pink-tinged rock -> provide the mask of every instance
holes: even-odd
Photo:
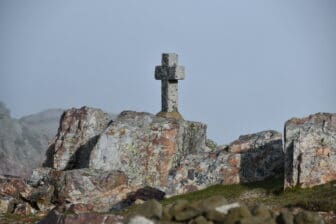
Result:
[[[87,161],[90,153],[97,140],[98,136],[107,126],[111,119],[110,115],[99,109],[84,107],[78,109],[73,108],[64,112],[61,118],[58,132],[54,140],[47,151],[47,158],[43,166],[54,168],[60,170],[75,168],[79,168],[87,166],[83,161]]]
[[[165,189],[169,184],[168,178],[170,170],[176,166],[186,155],[202,151],[206,148],[205,143],[206,126],[200,123],[160,117],[145,113],[126,111],[119,115],[117,119],[102,133],[90,156],[90,168],[106,170],[122,170],[128,178],[131,185],[142,186],[148,185],[160,189]]]
[[[19,195],[29,194],[29,192],[33,189],[28,185],[27,185],[24,179],[19,177],[7,176],[0,176],[0,197],[1,195],[6,196],[10,196],[17,199],[21,196]]]
[[[166,193],[171,195],[184,193],[197,190],[202,189],[210,185],[219,184],[233,184],[260,181],[273,176],[282,175],[283,171],[284,157],[282,146],[282,137],[280,133],[275,131],[265,131],[254,134],[242,136],[237,140],[231,143],[228,147],[219,149],[211,152],[205,152],[187,155],[180,163],[180,165],[170,171],[169,182]]]
[[[300,119],[294,118],[286,122],[285,127],[285,187],[292,187],[296,186],[307,187],[323,184],[336,179],[336,114],[326,113],[319,113]]]
[[[92,210],[99,212],[106,212],[110,210],[114,204],[121,201],[126,198],[129,193],[136,190],[137,188],[127,185],[128,179],[121,171],[106,171],[86,169],[73,170],[63,171],[56,184],[57,188],[59,204],[65,202],[73,204],[89,204],[93,206]]]

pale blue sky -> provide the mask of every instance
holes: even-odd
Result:
[[[294,116],[300,117],[319,112],[336,112],[336,0],[287,0],[283,1],[267,0],[223,1],[173,0],[167,1],[153,0],[149,1],[129,0],[116,1],[60,0],[56,1],[46,0],[0,0],[0,98],[11,110],[13,116],[17,117],[49,108],[67,108],[85,105],[102,108],[107,111],[117,113],[123,110],[147,111],[153,113],[160,112],[160,82],[154,79],[154,66],[160,64],[161,52],[175,52],[180,55],[180,63],[186,67],[186,79],[179,82],[180,98],[180,111],[185,119],[206,122],[208,126],[208,136],[220,143],[228,143],[240,135],[270,129],[282,131],[284,122]]]

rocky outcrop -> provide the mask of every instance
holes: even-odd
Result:
[[[92,210],[99,212],[107,212],[118,202],[126,198],[129,193],[136,190],[136,188],[127,185],[128,179],[126,175],[120,171],[106,171],[87,169],[78,169],[76,170],[72,170],[61,172],[61,174],[58,178],[56,184],[56,188],[59,202],[62,204],[65,202],[72,204],[81,204],[92,205]]]
[[[168,185],[168,179],[169,171],[173,168],[189,154],[203,151],[205,147],[206,126],[202,123],[171,119],[154,116],[148,113],[141,113],[126,111],[118,116],[117,120],[110,124],[108,128],[100,135],[99,139],[90,156],[89,167],[94,169],[111,170],[121,170],[128,176],[130,185],[150,186],[163,189]]]
[[[310,187],[322,184],[336,179],[336,114],[318,113],[302,119],[294,118],[286,122],[285,127],[285,187],[295,187],[293,186]]]
[[[281,134],[275,131],[266,131],[250,135],[242,136],[228,146],[218,146],[210,140],[206,140],[206,125],[200,123],[171,118],[165,118],[147,113],[124,111],[111,123],[105,113],[97,109],[83,107],[79,109],[71,109],[62,116],[60,130],[54,143],[55,147],[48,156],[48,160],[52,162],[50,166],[56,169],[87,168],[93,172],[110,172],[121,171],[127,178],[127,184],[134,190],[148,186],[158,189],[170,195],[174,195],[200,189],[215,184],[229,184],[258,181],[283,172],[283,155]],[[66,176],[71,172],[65,172]],[[77,170],[76,175],[81,173]]]
[[[178,194],[201,189],[214,184],[232,184],[258,181],[263,180],[269,177],[278,176],[283,174],[283,170],[284,158],[282,146],[282,137],[281,133],[274,131],[264,131],[255,134],[240,136],[239,139],[224,148],[218,147],[209,152],[202,152],[195,154],[190,154],[175,168],[170,171],[169,182],[170,184],[167,193]]]
[[[48,143],[56,134],[60,116],[62,112],[60,109],[50,110],[23,118],[19,120],[11,118],[10,113],[4,104],[0,102],[0,175],[2,174],[27,177],[31,174],[32,170],[40,166],[45,158],[45,153],[48,146]]]
[[[89,159],[92,148],[95,145],[100,133],[106,128],[111,119],[110,115],[99,109],[83,107],[79,109],[74,108],[64,112],[61,118],[58,132],[56,137],[49,147],[46,160],[43,166],[55,168],[57,170],[61,170],[77,168],[87,167],[86,163]]]
[[[45,167],[36,169],[25,186],[24,193],[20,192],[20,197],[11,196],[19,200],[16,204],[26,202],[38,211],[48,211],[56,205],[76,205],[80,204],[90,206],[91,210],[97,212],[106,212],[112,210],[120,210],[137,202],[152,199],[162,199],[165,194],[172,195],[198,190],[214,184],[231,184],[258,181],[282,173],[283,163],[283,156],[281,134],[275,131],[266,131],[241,137],[227,146],[218,146],[212,141],[206,139],[206,125],[201,123],[157,116],[147,113],[124,111],[113,121],[109,115],[101,110],[87,107],[65,111],[61,118],[59,130],[54,140],[50,145],[45,162]]]

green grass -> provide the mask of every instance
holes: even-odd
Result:
[[[313,211],[336,211],[336,181],[326,184],[306,189],[302,189],[298,187],[290,189],[283,190],[283,180],[278,178],[278,179],[271,178],[264,181],[252,183],[231,185],[217,185],[211,186],[203,190],[176,196],[166,199],[161,202],[164,205],[170,204],[176,202],[177,200],[184,199],[190,201],[190,202],[199,200],[216,195],[222,195],[230,201],[239,201],[248,204],[264,204],[274,208],[289,207],[299,207]]]
[[[211,186],[205,189],[190,193],[175,196],[163,200],[160,202],[164,205],[172,204],[179,200],[186,200],[190,202],[201,200],[216,195],[220,195],[225,197],[230,202],[242,202],[248,205],[262,204],[275,209],[279,209],[283,207],[299,207],[313,211],[332,211],[336,212],[336,180],[327,184],[306,189],[302,189],[298,187],[290,189],[283,190],[283,178],[272,178],[264,181],[251,183],[230,185],[217,185]],[[137,208],[137,204],[123,211],[118,214],[126,215],[131,213]]]
[[[173,203],[178,200],[183,199],[187,200],[191,202],[207,198],[211,196],[217,195],[221,195],[230,201],[240,200],[238,199],[245,193],[253,191],[257,193],[271,195],[275,195],[282,191],[283,181],[280,179],[271,178],[264,181],[251,183],[242,184],[226,185],[217,185],[211,186],[203,190],[176,196],[163,200],[162,203],[164,205],[168,204]]]

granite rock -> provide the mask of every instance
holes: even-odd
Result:
[[[202,152],[205,148],[206,125],[201,123],[154,116],[148,113],[142,113],[126,111],[121,113],[115,121],[109,125],[107,129],[101,134],[96,145],[91,153],[90,160],[90,168],[106,170],[122,170],[129,179],[129,184],[134,185],[144,186],[148,185],[163,190],[168,186],[168,177],[170,170],[176,166],[183,158],[191,153]]]
[[[14,198],[7,196],[0,196],[0,214],[3,213],[11,213],[13,212],[15,207],[16,201]]]
[[[79,109],[73,108],[64,112],[61,118],[58,132],[54,140],[50,145],[47,151],[47,157],[44,163],[44,166],[54,168],[57,170],[61,170],[78,168],[87,167],[88,158],[92,149],[97,141],[99,134],[104,131],[108,124],[111,120],[111,116],[107,113],[103,112],[102,110],[88,107],[83,107]]]
[[[201,189],[214,184],[232,184],[259,181],[278,175],[282,175],[283,171],[284,157],[282,146],[282,137],[281,133],[274,131],[264,131],[254,134],[241,136],[240,138],[224,148],[220,148],[206,152],[200,152],[187,155],[176,168],[170,171],[169,182],[170,183],[167,190],[167,194],[180,194]]]
[[[323,184],[336,179],[336,114],[324,113],[318,113],[301,119],[293,118],[286,122],[285,127],[285,187],[292,187],[296,186],[307,187]]]
[[[0,196],[8,196],[18,199],[21,197],[25,197],[25,195],[29,195],[33,188],[26,184],[25,180],[23,178],[8,176],[0,176]]]
[[[106,171],[87,169],[78,169],[76,170],[71,170],[63,171],[56,182],[56,188],[58,199],[61,204],[67,203],[74,204],[88,204],[93,205],[93,210],[99,212],[104,212],[109,211],[114,204],[126,198],[129,193],[138,189],[127,185],[128,180],[122,171]]]

